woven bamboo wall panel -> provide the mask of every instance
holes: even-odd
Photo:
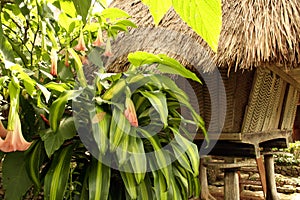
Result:
[[[283,110],[281,127],[278,128],[281,128],[283,130],[290,130],[292,129],[296,113],[297,106],[299,98],[299,93],[294,87],[290,85],[288,90],[286,98],[286,102],[284,106],[284,110]]]
[[[255,71],[244,71],[230,72],[229,77],[227,69],[219,69],[219,72],[222,78],[222,80],[217,79],[210,74],[205,74],[205,82],[202,77],[198,74],[197,74],[201,79],[204,85],[191,81],[187,82],[190,86],[181,87],[190,96],[197,95],[197,103],[195,101],[195,99],[190,99],[193,106],[196,104],[199,106],[196,110],[198,109],[205,122],[206,128],[210,127],[211,132],[236,133],[240,132],[244,117],[246,104],[247,105],[254,75]],[[221,100],[222,96],[220,93],[220,86],[224,84],[226,95],[226,99]],[[222,115],[222,108],[226,107],[227,109],[225,115],[225,124],[220,124]],[[216,113],[212,113],[212,101],[218,101],[214,105],[215,111]],[[209,84],[209,90],[207,86],[208,86]],[[182,82],[179,84],[183,84]]]
[[[282,93],[282,90],[284,90],[284,83],[281,78],[277,76],[269,70],[264,68],[257,68],[255,76],[253,82],[253,86],[244,118],[243,129],[242,127],[242,132],[251,133],[259,132],[271,129],[275,129],[278,125],[276,115],[282,105],[282,101],[279,100],[282,98],[279,98]]]

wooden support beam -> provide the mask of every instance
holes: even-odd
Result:
[[[300,83],[294,79],[291,75],[286,72],[280,67],[272,65],[266,65],[266,67],[282,78],[284,80],[295,87],[299,92],[300,90]]]
[[[273,154],[265,154],[264,156],[264,160],[266,172],[266,179],[267,187],[266,200],[279,200],[278,194],[277,193],[275,177],[274,166],[274,161]]]
[[[264,196],[265,197],[266,197],[267,189],[266,179],[266,175],[263,161],[262,156],[260,156],[256,158],[256,161],[258,170],[260,177],[263,190]]]
[[[214,134],[212,133],[208,135],[209,140],[225,140],[236,141],[240,141],[242,138],[241,133],[228,133]],[[195,138],[193,139],[198,140],[204,140],[205,138],[203,134],[196,134]]]
[[[240,200],[239,182],[238,172],[238,168],[234,168],[230,169],[225,169],[224,176],[224,200]]]

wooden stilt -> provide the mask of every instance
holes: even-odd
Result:
[[[260,156],[256,158],[256,161],[258,170],[260,177],[263,190],[264,196],[265,197],[266,197],[267,189],[266,177],[265,168],[263,163],[263,159],[262,156]]]
[[[238,168],[233,168],[229,169],[225,169],[224,176],[224,200],[240,200],[239,182],[238,172]]]
[[[208,188],[207,173],[207,169],[204,165],[205,158],[200,158],[200,177],[199,175],[200,180],[201,190],[201,194],[200,196],[201,200],[215,200],[215,199],[210,193]]]
[[[264,156],[264,160],[266,172],[266,181],[267,185],[266,200],[279,200],[278,194],[277,193],[275,177],[274,166],[274,161],[273,154],[265,154]]]

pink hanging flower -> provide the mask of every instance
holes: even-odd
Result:
[[[138,127],[138,122],[135,109],[134,105],[131,99],[130,98],[126,98],[126,103],[125,101],[126,107],[126,108],[124,112],[125,117],[126,117],[132,126],[137,127]]]
[[[86,55],[84,56],[79,56],[81,61],[83,65],[89,65],[89,61],[87,56]]]
[[[108,37],[106,44],[106,48],[104,54],[104,56],[110,57],[114,55],[113,54],[111,50],[111,45],[110,40]]]
[[[78,40],[78,44],[74,47],[75,50],[80,51],[87,51],[88,50],[85,44],[83,33],[81,30],[80,35]]]
[[[104,44],[103,39],[102,32],[101,28],[99,28],[96,40],[93,42],[93,46],[98,46],[99,47],[103,45]]]
[[[5,140],[0,139],[0,150],[4,152],[25,151],[30,147],[31,143],[32,142],[27,142],[24,138],[22,134],[21,128],[21,124],[18,114],[16,117],[16,120],[14,124],[14,130],[8,130],[6,135]]]
[[[53,48],[51,51],[51,67],[50,74],[53,76],[57,76],[57,66],[58,58],[57,53]]]

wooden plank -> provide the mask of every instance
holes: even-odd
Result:
[[[211,133],[213,134],[209,134],[209,139],[212,140],[225,140],[236,141],[240,141],[242,138],[241,133],[227,133],[215,134]],[[205,138],[203,134],[196,134],[195,138],[193,139],[198,140],[204,140]]]
[[[243,133],[242,136],[242,140],[240,141],[247,143],[257,145],[260,143],[273,140],[280,139],[285,139],[287,142],[288,137],[291,135],[292,131],[293,130],[271,130],[267,131],[252,133]]]

